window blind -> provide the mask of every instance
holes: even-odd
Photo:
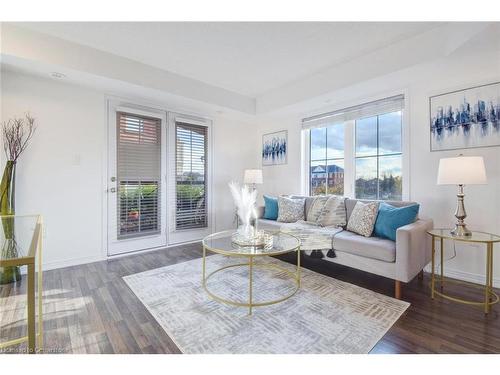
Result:
[[[118,133],[117,142],[117,171],[118,193],[118,238],[141,236],[155,233],[160,231],[160,208],[161,172],[160,168],[161,136],[161,119],[154,118],[123,112],[117,112],[117,121]]]
[[[305,129],[316,128],[344,122],[391,112],[399,111],[404,109],[404,94],[395,96],[355,106],[350,107],[340,110],[322,114],[303,119],[302,122],[302,128]]]
[[[204,228],[208,226],[207,202],[207,140],[208,128],[204,126],[181,122],[176,122],[176,230],[199,228]]]

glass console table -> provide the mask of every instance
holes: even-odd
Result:
[[[27,335],[25,336],[0,342],[0,352],[5,351],[7,347],[27,342],[27,353],[35,353],[41,351],[43,342],[42,305],[42,238],[43,230],[42,217],[39,215],[19,216],[15,215],[0,215],[0,240],[1,244],[0,253],[0,272],[4,275],[14,270],[18,267],[27,266],[27,271],[26,275],[27,283]],[[1,325],[2,319],[0,319],[0,333],[6,328]],[[0,285],[0,289],[8,286],[6,285]],[[38,276],[35,284],[35,273]],[[38,314],[38,322],[35,321]],[[0,334],[0,337],[4,337],[4,334]],[[37,293],[37,299],[34,298]],[[20,272],[18,268],[16,272]]]

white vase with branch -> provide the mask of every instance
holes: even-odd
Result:
[[[256,203],[257,197],[257,190],[249,188],[247,185],[240,186],[237,182],[229,182],[229,187],[235,204],[237,209],[237,214],[241,223],[238,228],[238,234],[244,238],[252,239],[256,236],[257,232],[255,225],[257,217]]]

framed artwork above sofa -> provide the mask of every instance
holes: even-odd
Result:
[[[488,84],[455,91],[433,96],[429,98],[430,121],[430,151],[437,151],[494,146],[500,146],[500,82]]]

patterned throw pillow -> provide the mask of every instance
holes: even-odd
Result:
[[[306,214],[306,221],[316,223],[325,205],[329,198],[329,196],[316,196],[318,197],[314,197],[313,203],[311,205],[307,213]]]
[[[352,212],[347,225],[347,230],[357,233],[366,237],[370,237],[373,231],[377,216],[378,210],[378,202],[363,203],[358,201],[355,206]]]
[[[278,199],[278,216],[277,221],[286,223],[295,222],[299,220],[304,220],[304,209],[305,199],[294,199],[280,196]]]
[[[341,227],[345,226],[347,222],[346,213],[345,198],[337,196],[330,196],[324,206],[317,219],[317,224],[324,227],[333,226],[337,227]]]

